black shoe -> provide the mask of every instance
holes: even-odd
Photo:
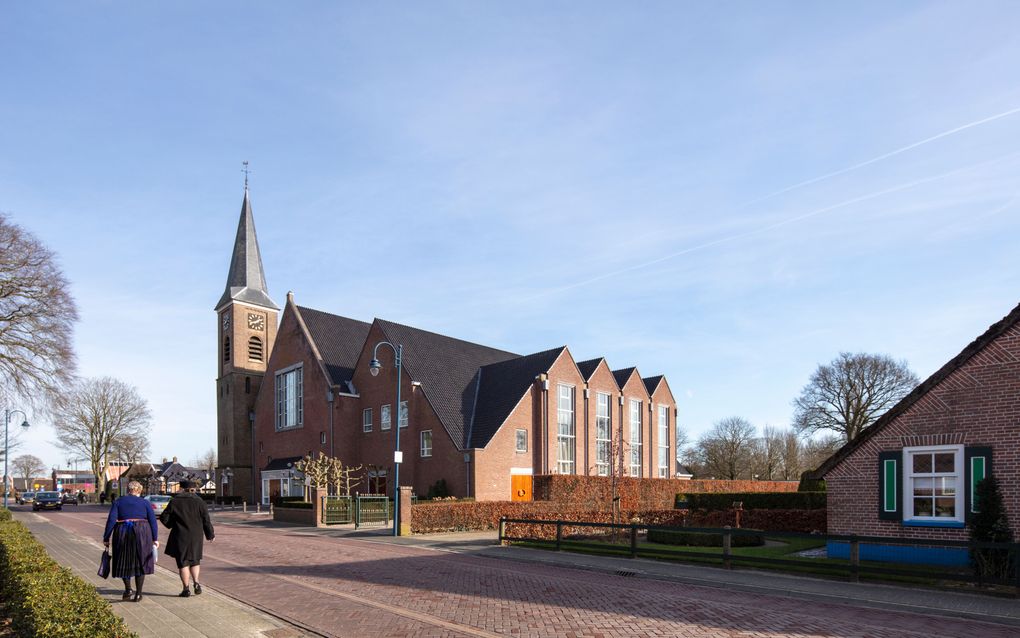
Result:
[[[194,583],[194,595],[198,595],[202,594],[202,586],[198,582]]]
[[[131,590],[125,590],[122,595],[122,600],[126,601],[130,599],[133,593]]]
[[[134,594],[133,602],[139,602],[143,597],[142,593],[138,592]]]
[[[189,588],[185,588],[179,595],[179,597],[189,597],[191,596],[191,592]]]

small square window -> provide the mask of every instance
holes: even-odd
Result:
[[[516,429],[516,452],[523,453],[528,451],[528,433],[526,429]]]

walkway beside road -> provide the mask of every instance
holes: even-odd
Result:
[[[114,612],[123,618],[131,630],[143,638],[243,638],[297,638],[305,634],[278,620],[208,589],[202,595],[179,599],[181,584],[176,573],[159,566],[153,575],[146,577],[143,599],[137,603],[121,600],[122,581],[116,578],[102,579],[96,574],[103,545],[98,540],[84,538],[48,521],[46,517],[28,512],[17,512],[14,517],[27,526],[53,559],[95,586],[101,597],[111,602]]]

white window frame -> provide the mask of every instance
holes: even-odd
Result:
[[[373,409],[371,407],[363,409],[363,432],[367,433],[372,432],[373,428]]]
[[[944,446],[929,446],[907,447],[902,449],[903,477],[903,521],[911,522],[963,523],[965,514],[965,462],[964,445],[946,445]],[[914,480],[930,478],[935,479],[953,477],[955,482],[954,508],[956,515],[952,517],[940,516],[914,516]],[[951,451],[954,455],[954,471],[950,473],[913,473],[913,456],[922,454],[945,453]]]
[[[669,406],[660,404],[657,406],[658,418],[658,478],[669,478],[669,448],[670,444],[669,427]]]
[[[643,448],[643,402],[639,399],[630,399],[630,475],[634,477],[643,477],[643,460],[642,456]]]
[[[433,448],[432,437],[432,430],[424,430],[420,432],[420,456],[423,458],[431,457]]]
[[[600,476],[609,476],[612,463],[612,395],[608,393],[596,392],[596,401],[595,433],[596,449],[596,474]]]
[[[574,386],[565,384],[557,384],[557,474],[575,474],[576,446],[576,394]]]
[[[400,428],[407,428],[409,424],[409,412],[408,401],[400,401],[399,418],[399,422],[398,424]]]
[[[278,431],[297,428],[303,426],[303,364],[299,363],[277,371],[274,376],[275,386],[275,404],[276,410],[275,429]],[[294,384],[290,385],[290,378],[294,378]]]
[[[515,430],[515,451],[518,453],[528,453],[528,430],[523,428],[519,428]],[[522,448],[521,444],[522,437],[524,444]]]
[[[380,413],[381,411],[381,431],[387,431],[391,429],[392,418],[391,413],[391,404],[386,404],[381,406]]]

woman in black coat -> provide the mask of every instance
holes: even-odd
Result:
[[[171,529],[164,553],[175,558],[184,590],[178,595],[185,598],[191,595],[191,583],[193,583],[195,596],[202,593],[199,578],[204,539],[213,540],[214,532],[204,500],[193,492],[191,482],[182,480],[180,484],[181,491],[173,497],[159,518],[161,523]]]

